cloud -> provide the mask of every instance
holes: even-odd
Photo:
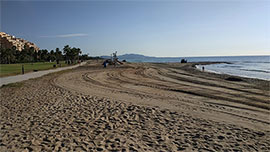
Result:
[[[75,37],[79,37],[86,36],[89,34],[80,33],[76,33],[74,34],[69,34],[57,35],[45,36],[41,36],[39,37],[46,38],[62,38]]]

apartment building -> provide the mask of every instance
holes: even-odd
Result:
[[[28,49],[32,47],[33,47],[35,51],[37,51],[40,49],[33,43],[28,41],[21,38],[17,38],[14,36],[12,36],[6,33],[2,32],[0,32],[0,48],[8,49],[9,48],[13,48],[11,47],[15,46],[17,50],[22,51],[24,48],[25,47]]]

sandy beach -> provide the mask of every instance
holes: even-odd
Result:
[[[1,97],[0,102],[0,151],[136,151],[241,151],[270,151],[270,103],[270,94],[269,81],[245,78],[232,79],[227,75],[220,75],[196,70],[193,63],[182,64],[178,63],[126,63],[118,67],[103,68],[100,62],[92,61],[82,66],[74,69],[46,75],[40,78],[33,79],[14,85],[8,85],[0,88]]]

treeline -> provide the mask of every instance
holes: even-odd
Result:
[[[66,62],[70,64],[75,63],[79,60],[87,60],[91,58],[86,54],[81,55],[82,51],[78,48],[73,47],[72,49],[69,45],[65,45],[62,51],[58,48],[54,50],[48,51],[47,49],[43,49],[38,51],[35,51],[32,47],[28,49],[26,48],[25,48],[21,51],[17,50],[15,46],[10,49],[5,49],[1,48],[0,53],[1,60],[1,64],[20,63],[39,62],[57,62],[65,60]]]

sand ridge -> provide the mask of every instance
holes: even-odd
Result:
[[[233,151],[270,151],[269,111],[261,106],[269,103],[269,90],[257,89],[252,83],[242,82],[228,82],[218,77],[202,74],[198,75],[195,71],[189,71],[180,64],[127,64],[121,67],[104,69],[98,64],[92,62],[84,66],[62,74],[51,74],[38,79],[25,81],[21,88],[3,87],[1,91],[0,144],[1,151],[81,151],[220,151],[224,150]]]

